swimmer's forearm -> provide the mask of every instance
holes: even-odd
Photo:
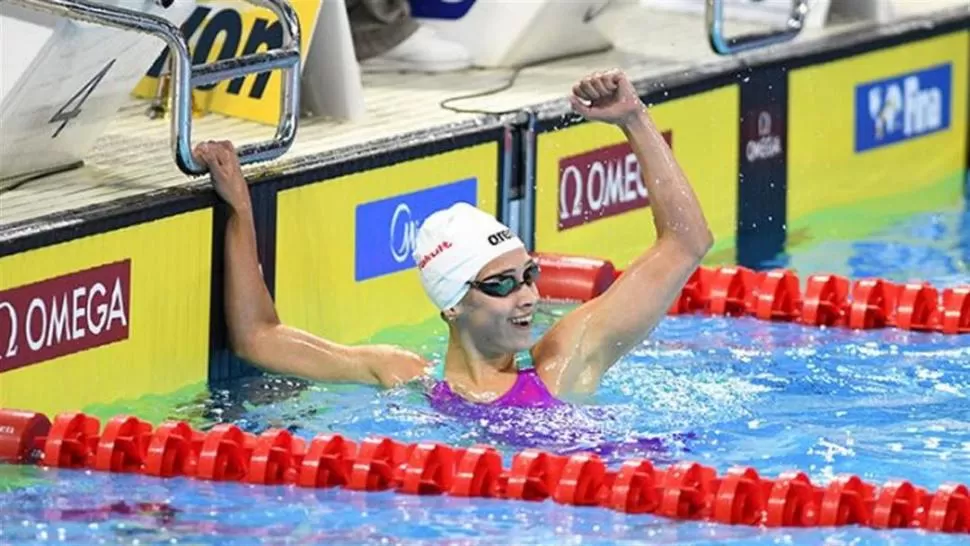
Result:
[[[230,343],[234,351],[244,356],[250,343],[262,328],[279,324],[279,319],[273,302],[260,271],[255,228],[251,206],[248,201],[230,205],[230,212],[226,227],[224,256],[225,268],[225,309]]]
[[[371,384],[383,383],[392,384],[402,373],[404,381],[420,373],[424,364],[422,358],[404,351],[382,346],[364,346],[352,347],[331,342],[303,331],[282,324],[260,270],[254,221],[248,196],[235,205],[230,204],[230,214],[226,225],[225,248],[225,306],[230,345],[234,353],[260,368],[275,373],[291,375],[311,380],[334,381],[348,381]]]
[[[712,237],[701,207],[691,186],[662,135],[646,112],[641,112],[637,117],[621,127],[630,142],[639,162],[654,218],[658,239],[670,237],[677,240],[693,253],[701,255],[707,252],[712,243]]]

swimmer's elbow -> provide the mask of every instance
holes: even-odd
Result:
[[[704,230],[700,234],[696,249],[694,251],[698,260],[703,259],[712,248],[715,242],[713,234],[710,229],[705,226]]]
[[[256,345],[253,340],[247,337],[239,336],[229,336],[229,350],[234,354],[240,358],[253,363],[255,361],[254,357],[258,352]]]
[[[695,230],[695,232],[690,234],[678,234],[667,237],[668,243],[676,249],[677,253],[685,259],[694,263],[699,263],[707,254],[713,246],[714,242],[714,238],[710,229],[705,226],[703,230]]]
[[[230,330],[228,338],[230,350],[239,357],[254,364],[260,364],[265,360],[264,356],[271,350],[266,347],[272,343],[273,330],[280,325],[278,321],[251,326],[245,329]]]
[[[304,333],[288,328],[281,324],[268,324],[260,327],[251,328],[230,338],[230,348],[234,354],[248,363],[266,372],[294,376],[309,380],[329,379],[326,367],[318,364],[328,360],[328,355],[314,350],[312,343]]]

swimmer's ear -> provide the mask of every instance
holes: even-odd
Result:
[[[457,309],[454,307],[441,311],[441,318],[447,322],[452,322],[456,319],[457,315]]]

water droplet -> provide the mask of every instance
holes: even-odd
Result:
[[[744,83],[748,83],[750,81],[750,77],[746,77],[742,79],[743,84]]]

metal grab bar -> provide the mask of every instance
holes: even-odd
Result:
[[[193,158],[191,142],[192,121],[191,92],[193,87],[275,69],[282,69],[283,73],[279,122],[273,139],[240,146],[237,151],[241,163],[246,164],[275,159],[287,151],[295,139],[298,124],[300,79],[300,23],[296,13],[286,0],[246,0],[252,3],[272,10],[279,20],[283,36],[282,48],[202,65],[192,66],[187,42],[180,29],[163,17],[119,7],[79,0],[11,0],[27,8],[90,23],[149,34],[165,41],[169,49],[172,69],[170,98],[174,103],[171,125],[172,150],[177,165],[185,174],[198,175],[208,171]],[[171,5],[171,0],[156,0],[157,4],[167,7]]]
[[[792,0],[792,5],[786,28],[728,38],[723,36],[723,0],[706,0],[706,6],[705,13],[710,45],[715,52],[721,55],[729,55],[788,41],[796,37],[802,29],[807,14],[809,10],[808,0]]]

